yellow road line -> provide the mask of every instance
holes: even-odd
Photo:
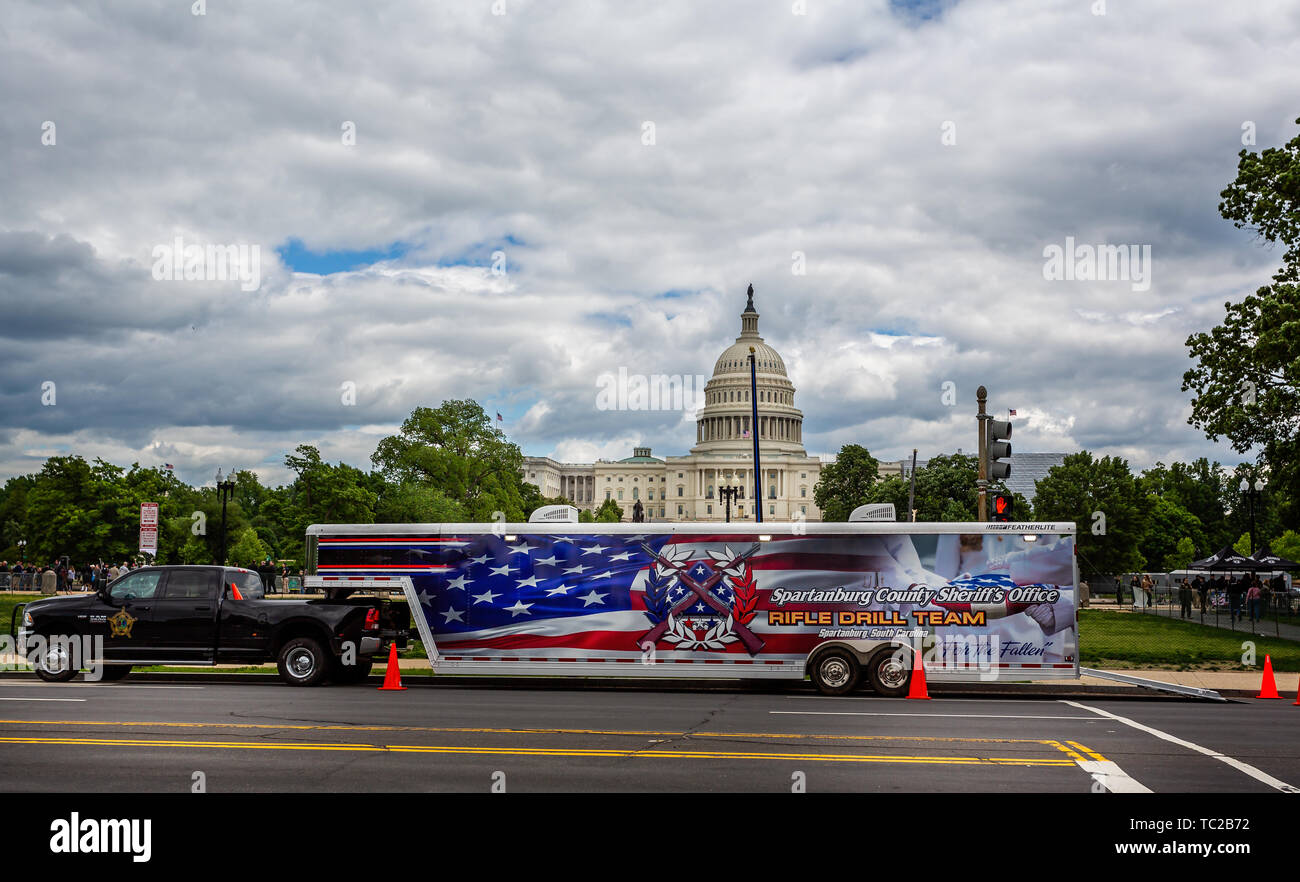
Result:
[[[687,737],[692,738],[774,738],[875,741],[880,740],[1025,744],[1044,744],[1069,753],[1059,742],[1040,739],[976,738],[946,736],[853,735],[790,733],[695,732],[636,730],[606,730],[567,728],[525,728],[441,727],[315,724],[311,725],[208,722],[51,720],[0,720],[0,725],[118,726],[134,727],[261,729],[300,731],[373,731],[489,734],[570,735]]]
[[[407,745],[382,745],[351,743],[292,743],[278,744],[261,742],[128,739],[39,738],[0,737],[0,744],[11,744],[122,747],[152,747],[357,752],[387,752],[429,754],[471,754],[606,758],[719,759],[743,759],[830,762],[925,764],[940,765],[992,765],[1075,766],[1074,760],[1007,757],[960,757],[892,755],[773,753],[729,751],[696,751],[584,749]]]
[[[1068,744],[1088,755],[1091,760],[1102,762],[1108,762],[1105,757],[1077,742],[1073,741],[1069,741]]]
[[[1085,757],[1059,741],[1046,739],[975,738],[952,736],[846,735],[790,733],[747,733],[658,731],[646,730],[607,730],[567,728],[435,727],[328,724],[274,724],[207,722],[40,720],[0,720],[0,725],[99,726],[119,727],[202,728],[305,731],[408,732],[467,734],[630,736],[697,739],[709,738],[726,739],[762,738],[804,740],[866,741],[902,741],[983,744],[1042,744],[1064,753],[1073,761],[1083,761]],[[1105,761],[1104,757],[1076,742],[1066,742],[1094,760]]]

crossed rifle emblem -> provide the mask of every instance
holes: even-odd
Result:
[[[674,571],[681,581],[690,591],[670,609],[669,616],[679,616],[697,602],[702,602],[723,616],[732,616],[732,610],[716,598],[711,589],[724,578],[724,571],[741,563],[758,551],[761,546],[757,543],[721,567],[715,566],[712,574],[701,582],[691,577],[688,566],[670,560],[643,542],[640,547],[661,565]],[[751,632],[746,625],[732,618],[732,627],[747,651],[752,655],[758,654],[764,647],[764,641]],[[668,628],[668,617],[666,617],[641,637],[638,643],[657,643]]]

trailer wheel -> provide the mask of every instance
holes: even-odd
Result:
[[[909,690],[912,671],[909,654],[900,648],[888,651],[882,651],[872,658],[868,665],[867,674],[872,689],[879,695],[886,697],[903,697]]]
[[[103,666],[102,677],[102,681],[117,681],[126,677],[132,669],[132,665],[116,665],[108,664]]]
[[[61,645],[60,641],[49,642],[47,637],[46,649],[34,660],[33,666],[37,677],[44,682],[59,683],[71,681],[77,674],[79,669],[71,667],[71,661],[66,645]]]
[[[825,695],[842,695],[847,693],[854,687],[859,675],[859,666],[853,655],[846,650],[832,649],[818,656],[815,660],[810,672],[811,679],[818,691]]]
[[[363,682],[370,675],[374,662],[373,656],[362,659],[358,659],[355,665],[345,665],[336,659],[334,665],[334,672],[333,679],[336,683],[345,685]]]
[[[299,637],[290,640],[282,647],[278,659],[278,669],[281,677],[287,684],[297,686],[317,686],[324,678],[329,668],[328,657],[318,641],[309,637]]]

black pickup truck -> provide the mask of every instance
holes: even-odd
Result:
[[[386,657],[391,643],[404,647],[410,634],[408,607],[374,597],[354,597],[342,586],[322,599],[266,600],[259,575],[247,569],[215,566],[156,566],[132,570],[96,592],[35,600],[24,607],[18,645],[20,655],[31,656],[37,677],[48,682],[64,682],[76,676],[80,667],[102,662],[103,679],[121,679],[135,665],[174,665],[259,664],[275,660],[283,680],[291,685],[308,686],[325,682],[359,682],[369,674],[375,657]],[[78,654],[69,650],[69,641],[78,647],[103,647]],[[103,652],[99,660],[87,656]]]

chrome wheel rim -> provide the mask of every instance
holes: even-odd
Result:
[[[316,664],[314,654],[307,650],[300,648],[293,651],[287,660],[287,668],[295,678],[302,679],[310,675],[314,669]]]
[[[41,667],[47,673],[55,675],[66,673],[69,668],[70,661],[66,649],[55,647],[47,650],[42,657]]]
[[[848,683],[851,675],[850,667],[844,659],[838,656],[834,656],[823,661],[820,666],[820,673],[823,682],[830,688],[840,688]]]
[[[877,667],[877,674],[880,681],[883,686],[890,689],[902,687],[907,682],[908,670],[899,659],[891,657],[882,661]]]

